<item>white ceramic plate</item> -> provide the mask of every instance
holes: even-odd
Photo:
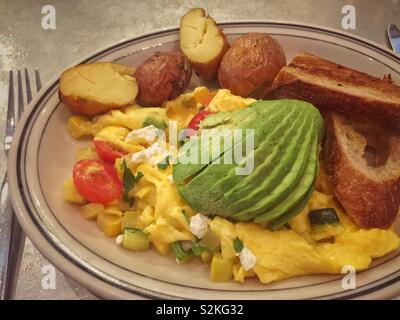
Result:
[[[240,284],[234,282],[222,283],[212,283],[209,279],[209,267],[196,262],[178,266],[172,258],[161,256],[154,251],[142,253],[133,253],[116,246],[113,239],[105,237],[93,222],[83,221],[76,208],[62,200],[62,183],[70,177],[76,148],[89,142],[76,142],[68,134],[66,128],[67,119],[71,114],[58,98],[58,78],[40,92],[23,116],[16,133],[9,158],[8,175],[13,204],[22,227],[35,245],[54,265],[101,297],[110,298],[135,298],[139,295],[145,297],[207,299],[246,299],[367,298],[389,298],[400,294],[400,256],[398,251],[374,261],[371,268],[357,275],[357,289],[344,292],[341,286],[342,276],[314,275],[294,278],[267,285],[262,284],[253,279]],[[250,32],[267,32],[278,40],[284,49],[289,62],[300,49],[379,77],[390,72],[395,82],[400,83],[400,59],[391,52],[373,43],[332,30],[307,25],[258,22],[239,22],[221,24],[230,41],[239,35]],[[97,61],[116,61],[130,65],[137,66],[156,51],[178,50],[178,29],[173,29],[142,36],[124,41],[96,53],[80,62],[85,63]],[[193,77],[191,87],[201,84],[199,78]]]

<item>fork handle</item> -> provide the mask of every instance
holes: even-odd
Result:
[[[0,219],[2,228],[0,230],[0,261],[3,262],[8,261],[8,263],[0,263],[0,299],[11,299],[14,294],[16,286],[16,276],[19,272],[21,258],[25,241],[25,237],[13,211],[12,205],[9,197],[8,190],[7,175],[5,175],[1,187],[1,204]]]

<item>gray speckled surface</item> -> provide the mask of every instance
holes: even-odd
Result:
[[[357,17],[357,28],[351,32],[387,46],[386,31],[387,24],[393,22],[400,25],[400,0],[335,0],[256,0],[252,1],[234,0],[204,0],[200,1],[154,0],[141,1],[103,0],[71,0],[67,1],[57,0],[0,0],[0,11],[2,15],[0,23],[0,147],[3,148],[3,141],[9,70],[26,67],[31,70],[36,67],[40,70],[44,84],[55,76],[57,72],[84,56],[101,47],[105,47],[123,39],[166,28],[177,26],[180,16],[190,8],[198,6],[206,8],[216,21],[249,20],[272,20],[311,23],[338,29],[341,29],[342,7],[347,4],[355,5]],[[96,299],[87,290],[57,271],[56,276],[56,290],[46,290],[42,288],[42,267],[48,263],[27,239],[25,247],[15,298],[20,299]],[[42,30],[41,25],[41,8],[48,3],[56,8],[56,30]],[[0,176],[4,175],[6,164],[6,157],[1,152],[0,159]]]

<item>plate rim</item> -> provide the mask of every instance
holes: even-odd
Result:
[[[25,111],[18,125],[9,154],[7,171],[10,173],[9,178],[9,190],[12,203],[18,219],[24,230],[30,238],[32,242],[47,259],[70,277],[101,296],[112,298],[126,296],[130,297],[132,293],[127,292],[122,289],[117,288],[100,278],[96,277],[67,259],[66,257],[55,248],[53,244],[46,240],[42,233],[38,231],[34,221],[27,214],[25,206],[19,203],[20,192],[15,180],[18,163],[16,161],[17,152],[22,146],[20,145],[21,141],[22,130],[30,116],[35,112],[35,107],[41,99],[45,97],[45,93],[53,86],[56,85],[60,77],[61,71],[59,71],[53,79],[47,83],[39,93],[34,98]],[[254,25],[258,24],[273,27],[295,28],[300,30],[313,31],[318,31],[331,36],[337,36],[349,40],[354,40],[363,47],[367,46],[391,58],[400,65],[400,57],[390,50],[379,44],[365,38],[331,28],[324,27],[313,24],[298,23],[289,21],[261,20],[236,20],[232,21],[217,23],[222,27],[227,26]],[[94,51],[70,66],[70,67],[87,62],[95,57],[112,49],[121,46],[126,43],[133,42],[143,38],[149,38],[153,36],[179,32],[179,27],[172,27],[123,39],[100,49]],[[172,298],[161,293],[157,292],[155,296],[146,292],[140,288],[137,294],[149,298]],[[363,292],[368,291],[368,287],[366,290],[353,294],[356,297],[364,296]],[[105,294],[104,287],[110,288],[110,295]],[[346,297],[353,298],[350,292]],[[64,265],[68,262],[69,268]],[[78,269],[73,272],[74,268]]]

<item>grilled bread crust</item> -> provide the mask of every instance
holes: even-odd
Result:
[[[352,219],[362,228],[389,228],[394,221],[399,211],[400,201],[400,137],[396,134],[388,133],[386,128],[375,124],[363,131],[375,132],[377,137],[382,139],[374,142],[377,149],[386,143],[385,150],[377,150],[376,157],[379,157],[378,152],[384,153],[382,163],[376,166],[370,166],[364,158],[366,147],[368,143],[366,137],[356,130],[349,120],[336,113],[325,113],[326,132],[323,147],[323,156],[329,179],[333,187],[335,195]],[[365,127],[365,122],[358,119],[358,123]]]
[[[315,105],[321,112],[326,111],[335,111],[350,115],[358,114],[371,117],[395,124],[400,122],[400,88],[392,83],[390,76],[386,76],[382,79],[374,77],[358,71],[348,68],[307,53],[299,52],[290,64],[282,69],[275,78],[271,87],[265,94],[265,98],[270,99],[277,99],[286,98],[297,99],[307,101]]]

